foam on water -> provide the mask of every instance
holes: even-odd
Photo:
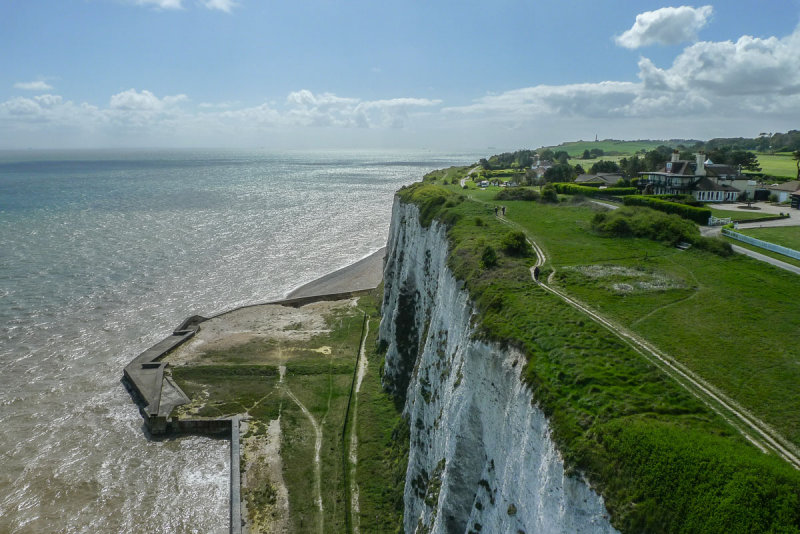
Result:
[[[251,151],[185,152],[122,152],[0,153],[0,429],[0,532],[226,532],[228,523],[228,442],[197,437],[148,442],[143,435],[141,417],[119,380],[124,364],[167,334],[185,317],[195,313],[207,315],[245,304],[279,298],[293,288],[357,260],[385,244],[393,191],[434,168],[476,160],[476,156],[391,153],[303,153],[281,154]]]

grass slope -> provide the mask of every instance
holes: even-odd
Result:
[[[778,458],[761,454],[727,424],[678,385],[597,324],[531,282],[528,269],[535,259],[530,255],[511,255],[501,252],[509,229],[494,217],[492,205],[464,198],[457,190],[419,184],[400,191],[401,200],[418,204],[427,221],[434,216],[448,225],[451,270],[463,281],[478,309],[480,336],[520,347],[529,359],[523,375],[552,424],[553,436],[569,467],[583,472],[604,497],[614,524],[626,532],[713,532],[800,531],[800,474]],[[742,354],[749,341],[763,337],[729,319],[741,310],[745,319],[773,326],[780,320],[797,332],[795,318],[781,314],[768,319],[757,318],[764,306],[747,308],[758,300],[758,289],[747,290],[745,302],[734,310],[728,308],[736,299],[722,294],[708,306],[696,306],[692,293],[711,285],[705,296],[713,296],[713,277],[728,269],[734,273],[725,279],[725,289],[742,294],[740,273],[758,277],[755,287],[769,286],[768,298],[788,310],[778,291],[790,281],[745,259],[724,260],[705,252],[691,251],[676,259],[676,250],[650,240],[600,238],[588,230],[594,207],[550,205],[518,201],[506,203],[509,217],[537,237],[559,269],[600,264],[651,270],[648,289],[662,277],[674,282],[671,287],[641,295],[608,291],[606,280],[583,277],[583,285],[561,280],[568,290],[624,323],[634,325],[668,351],[683,347],[680,357],[702,366],[702,374],[714,371],[714,379],[724,380],[731,366],[750,367],[749,373],[739,368],[727,383],[739,384],[749,377],[747,399],[766,403],[769,414],[794,419],[787,427],[796,428],[796,378],[786,380],[782,375],[796,358],[779,339],[742,361],[725,353]],[[780,402],[758,385],[764,376],[766,384],[785,384],[788,390]],[[482,267],[481,257],[488,246],[498,251],[498,261],[493,268]],[[489,201],[495,192],[468,192],[476,200]],[[714,327],[715,314],[725,322],[723,335]],[[688,303],[692,314],[681,313],[681,303]],[[707,266],[699,277],[695,272],[705,262]],[[636,323],[650,312],[652,319]],[[624,268],[617,274],[634,276]],[[689,321],[702,313],[703,321]],[[714,339],[723,339],[715,349]]]
[[[280,416],[282,436],[280,447],[284,480],[288,488],[291,532],[316,532],[320,528],[315,483],[315,433],[307,416],[288,394],[288,390],[308,409],[322,429],[321,461],[320,465],[324,532],[346,532],[349,501],[345,444],[349,444],[349,434],[343,429],[353,380],[356,355],[360,346],[364,313],[370,316],[377,332],[379,291],[360,297],[357,308],[340,308],[326,317],[327,331],[305,340],[286,341],[259,339],[220,350],[206,352],[199,364],[171,368],[173,377],[193,402],[181,409],[184,415],[207,417],[223,417],[239,414],[250,415],[248,436],[264,436],[268,423]],[[357,471],[364,532],[394,532],[402,517],[402,495],[407,453],[403,446],[403,423],[392,399],[382,392],[374,333],[369,339],[371,368],[362,385],[365,397],[359,401],[359,439],[363,446]],[[276,492],[264,468],[257,467],[248,474],[264,481],[244,490],[252,528],[256,531],[269,525],[271,508],[275,503]],[[278,364],[286,365],[285,383],[279,383]],[[386,486],[386,473],[394,473],[392,485]],[[330,347],[330,355],[318,353],[320,347]]]
[[[767,154],[759,153],[757,157],[759,165],[762,169],[762,172],[767,175],[796,179],[797,175],[797,169],[795,160],[793,160],[791,154]]]

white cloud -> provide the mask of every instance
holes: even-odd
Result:
[[[182,9],[182,0],[135,0],[137,5],[151,6],[155,7],[159,9]]]
[[[687,6],[673,7],[667,7],[637,15],[635,22],[631,28],[615,38],[615,42],[622,47],[633,49],[655,44],[673,45],[696,40],[698,31],[706,25],[713,11],[712,6],[707,5],[699,8],[695,8]]]
[[[182,94],[171,96],[166,96],[161,99],[155,96],[151,91],[145,90],[138,92],[134,89],[130,89],[114,95],[110,99],[109,107],[116,110],[137,111],[164,111],[178,103],[187,100],[186,95]]]
[[[445,112],[473,114],[491,114],[498,116],[520,117],[563,116],[604,117],[626,115],[626,107],[631,103],[640,90],[641,84],[629,82],[619,82],[607,81],[598,83],[574,84],[559,86],[542,85],[509,91],[496,95],[490,95],[476,100],[473,104],[466,106],[445,108]]]
[[[383,127],[402,128],[409,117],[414,111],[439,105],[442,101],[419,98],[402,98],[382,100],[365,101],[355,98],[339,97],[330,93],[314,94],[308,90],[300,90],[289,94],[287,98],[288,109],[285,118],[293,124],[307,126],[364,127]]]
[[[235,1],[231,0],[202,0],[203,5],[208,9],[224,11],[225,12],[230,13],[232,9],[238,5]]]
[[[49,91],[53,90],[52,86],[43,81],[33,81],[31,82],[19,82],[14,84],[14,88],[29,91],[34,91],[38,92]]]
[[[444,109],[449,115],[476,116],[491,116],[494,121],[503,118],[509,123],[549,117],[594,119],[635,118],[641,119],[702,117],[709,121],[719,120],[723,116],[746,117],[768,114],[775,118],[800,120],[800,34],[800,28],[785,38],[757,38],[743,35],[737,42],[698,42],[684,49],[669,68],[660,68],[646,57],[639,58],[639,83],[614,81],[556,86],[543,85],[513,90],[480,98],[469,105]]]

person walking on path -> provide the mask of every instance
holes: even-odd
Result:
[[[502,215],[505,216],[506,211],[506,207],[504,206],[503,205],[501,209],[502,211]]]
[[[494,207],[495,215],[496,217],[498,214],[498,208],[499,210],[498,206],[497,206]]]

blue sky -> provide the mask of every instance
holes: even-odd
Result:
[[[800,0],[753,0],[685,5],[646,1],[587,1],[399,2],[298,0],[290,3],[259,0],[28,0],[3,2],[0,11],[0,148],[141,147],[392,148],[472,149],[529,147],[580,139],[745,136],[800,127]]]

